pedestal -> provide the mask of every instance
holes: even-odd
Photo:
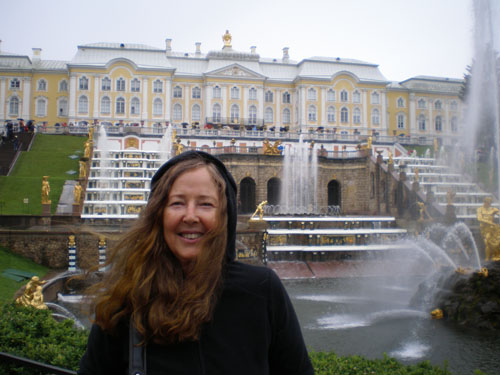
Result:
[[[42,216],[51,216],[51,201],[47,202],[49,203],[42,203]]]
[[[80,214],[80,204],[76,203],[73,203],[72,208],[72,216],[79,216]]]
[[[249,227],[249,229],[253,230],[262,231],[267,230],[267,222],[263,220],[255,219],[250,219],[248,223]]]

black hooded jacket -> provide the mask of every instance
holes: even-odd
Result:
[[[292,375],[309,375],[314,373],[305,346],[298,321],[290,300],[281,282],[274,271],[267,268],[248,265],[235,261],[235,247],[237,218],[236,187],[234,180],[222,162],[209,154],[202,152],[189,151],[169,160],[159,169],[151,181],[152,192],[158,180],[171,166],[182,160],[201,157],[215,165],[226,181],[226,189],[228,225],[228,237],[223,290],[217,302],[212,320],[203,326],[199,340],[166,345],[148,343],[146,351],[147,375],[180,374],[193,375],[197,374],[258,375],[275,374]],[[128,326],[120,326],[116,335],[109,335],[98,326],[93,324],[90,334],[86,351],[80,362],[80,375],[116,374],[127,374],[129,351]]]

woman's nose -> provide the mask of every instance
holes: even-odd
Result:
[[[196,205],[190,203],[186,205],[186,209],[183,217],[183,221],[187,223],[189,223],[198,222],[199,220],[196,208]]]

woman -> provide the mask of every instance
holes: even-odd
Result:
[[[139,336],[147,374],[313,374],[296,315],[285,290],[276,274],[270,269],[243,264],[235,261],[236,217],[236,184],[224,165],[216,158],[204,152],[187,151],[170,160],[159,169],[152,179],[150,198],[134,227],[129,230],[111,255],[110,262],[112,266],[103,282],[94,288],[99,292],[96,298],[95,321],[90,333],[87,350],[81,360],[79,374],[125,374],[129,366],[129,357],[136,358],[137,350],[129,350],[129,337]]]

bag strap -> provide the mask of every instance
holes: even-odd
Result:
[[[139,345],[142,339],[131,318],[130,322],[129,335],[129,368],[128,375],[146,375],[146,349],[145,345]]]

